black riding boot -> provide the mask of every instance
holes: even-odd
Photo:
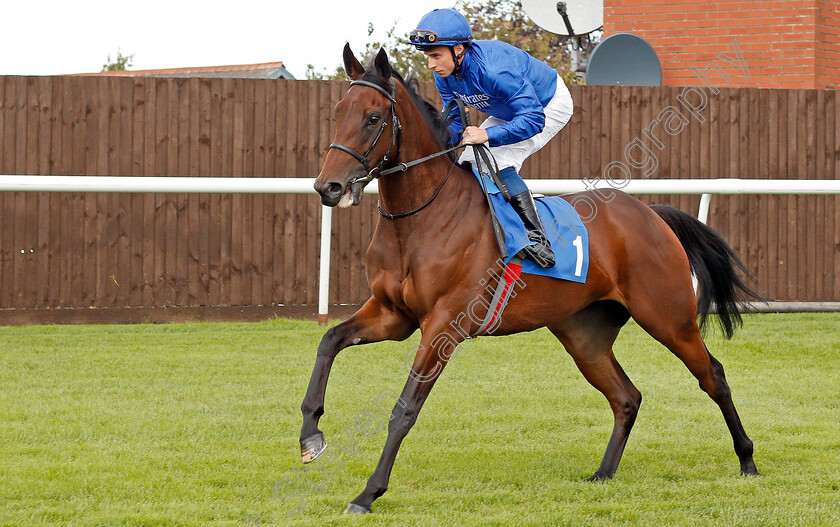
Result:
[[[555,260],[553,252],[545,234],[543,226],[537,212],[535,204],[530,191],[525,191],[511,197],[510,203],[522,220],[527,231],[529,239],[537,244],[523,248],[523,252],[531,259],[540,266],[544,268],[552,268],[555,264]]]

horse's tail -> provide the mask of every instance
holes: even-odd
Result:
[[[698,313],[702,329],[713,305],[719,318],[720,325],[726,338],[731,338],[737,326],[743,325],[740,310],[744,303],[750,300],[764,301],[745,281],[755,282],[755,278],[735,252],[717,232],[690,215],[670,206],[654,205],[652,208],[674,232],[682,245],[688,257],[691,269],[699,284]],[[739,276],[739,271],[746,277],[746,281]]]

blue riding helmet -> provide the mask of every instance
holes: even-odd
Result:
[[[422,50],[439,46],[454,46],[458,44],[468,45],[473,39],[472,31],[469,22],[461,13],[452,9],[436,9],[422,17],[416,29],[409,33],[409,43]]]

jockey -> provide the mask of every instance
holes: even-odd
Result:
[[[518,173],[527,157],[540,149],[567,124],[574,112],[570,92],[556,70],[512,45],[498,41],[473,40],[471,27],[463,14],[451,9],[436,9],[422,17],[416,29],[410,33],[409,42],[423,52],[428,57],[428,67],[434,70],[435,83],[445,106],[456,96],[467,105],[490,115],[479,127],[471,126],[464,129],[459,116],[449,125],[454,140],[460,137],[464,145],[487,143],[499,166],[501,180],[507,187],[511,196],[510,202],[524,224],[530,240],[537,243],[524,249],[532,259],[545,268],[554,267],[554,257],[530,192]],[[475,163],[473,149],[467,149],[458,161]],[[457,106],[452,113],[458,114]]]

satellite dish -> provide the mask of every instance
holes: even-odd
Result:
[[[586,84],[591,85],[652,86],[661,86],[662,78],[661,66],[658,57],[652,47],[642,38],[629,33],[618,33],[605,38],[595,49],[591,54],[586,72]]]
[[[564,2],[558,2],[554,0],[521,0],[522,6],[526,14],[534,23],[547,31],[566,36],[572,36],[569,29],[562,16],[559,4],[565,4],[565,9],[571,28],[576,36],[586,35],[603,27],[603,0],[571,0]]]

